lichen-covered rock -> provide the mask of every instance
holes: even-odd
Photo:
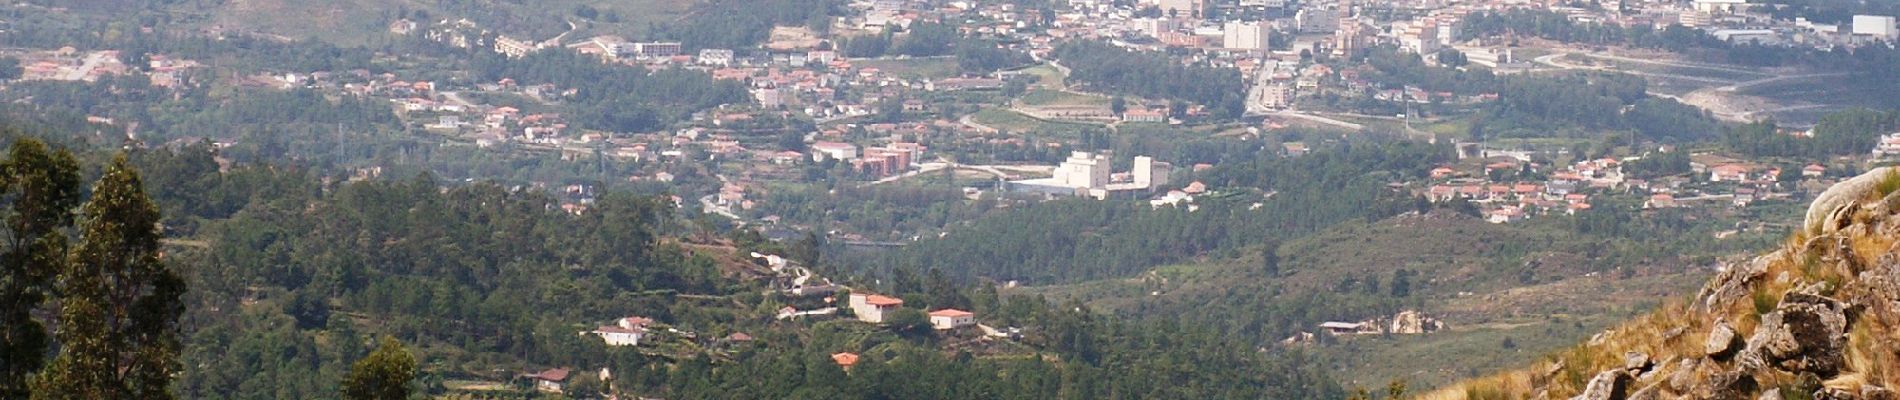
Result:
[[[1692,358],[1679,361],[1673,372],[1668,380],[1668,384],[1671,390],[1678,393],[1685,393],[1694,388],[1697,375],[1696,370],[1701,367],[1701,360]]]
[[[1715,360],[1725,361],[1732,357],[1743,345],[1741,338],[1726,321],[1718,321],[1707,336],[1704,348],[1705,355]]]
[[[1648,354],[1640,352],[1625,352],[1625,363],[1624,368],[1628,370],[1631,374],[1635,374],[1639,375],[1650,370],[1653,365],[1653,363]]]
[[[1762,322],[1748,342],[1745,359],[1752,365],[1757,359],[1762,365],[1793,373],[1810,372],[1825,379],[1835,376],[1845,364],[1844,350],[1847,342],[1846,333],[1848,323],[1842,303],[1822,296],[1794,291],[1786,294],[1776,310],[1762,317]]]
[[[1754,396],[1759,389],[1759,385],[1752,375],[1736,371],[1724,371],[1710,374],[1707,378],[1699,382],[1693,390],[1691,397],[1699,399],[1714,400],[1748,400]]]
[[[1588,382],[1582,394],[1570,399],[1573,400],[1626,400],[1629,388],[1633,379],[1627,371],[1619,369],[1612,369],[1598,374]]]
[[[1761,279],[1767,273],[1769,262],[1780,257],[1779,251],[1746,262],[1730,264],[1725,270],[1718,274],[1697,293],[1695,306],[1704,311],[1716,310],[1741,299],[1747,298],[1751,294],[1753,284]]]

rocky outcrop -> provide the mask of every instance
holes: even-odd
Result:
[[[1797,292],[1786,294],[1776,310],[1762,317],[1762,322],[1748,342],[1742,356],[1744,366],[1755,368],[1767,366],[1794,373],[1812,373],[1821,378],[1830,378],[1838,374],[1845,361],[1844,354],[1846,339],[1847,319],[1840,302],[1821,296]]]
[[[1831,187],[1810,206],[1803,229],[1782,249],[1742,262],[1730,263],[1690,300],[1651,317],[1592,336],[1587,343],[1514,381],[1530,384],[1517,398],[1535,393],[1575,399],[1811,399],[1900,400],[1893,388],[1900,388],[1900,190],[1900,168],[1881,168]]]
[[[1860,204],[1876,190],[1880,181],[1895,171],[1890,167],[1881,167],[1851,179],[1837,183],[1824,192],[1811,203],[1804,219],[1804,227],[1810,230],[1833,231],[1839,228],[1837,217],[1840,211]]]

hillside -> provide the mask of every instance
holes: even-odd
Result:
[[[165,16],[160,20],[187,23],[199,29],[265,34],[292,39],[314,39],[344,46],[371,45],[388,42],[394,38],[387,30],[390,22],[403,17],[429,24],[438,20],[468,19],[487,29],[513,36],[546,40],[573,29],[574,40],[608,33],[637,39],[651,26],[677,20],[699,1],[670,0],[545,0],[529,2],[494,0],[455,1],[399,0],[216,0],[212,1],[83,0],[70,3],[48,3],[78,13],[123,17],[127,10],[145,10],[151,14]]]
[[[1441,209],[1424,215],[1410,214],[1375,222],[1353,222],[1277,246],[1278,263],[1265,264],[1258,246],[1239,256],[1162,267],[1132,278],[1017,289],[1024,292],[1078,300],[1119,315],[1215,326],[1265,345],[1301,332],[1314,332],[1314,326],[1324,321],[1358,321],[1416,309],[1447,322],[1446,330],[1422,335],[1369,335],[1305,346],[1331,364],[1347,386],[1377,387],[1397,379],[1425,387],[1478,376],[1533,360],[1537,356],[1563,347],[1698,285],[1708,277],[1709,256],[1771,246],[1775,233],[1750,232],[1703,244],[1723,224],[1708,216],[1666,214],[1647,216],[1648,221],[1698,220],[1665,235],[1671,240],[1639,242],[1610,236],[1577,232],[1562,219],[1528,224],[1494,224]]]
[[[1610,399],[1698,398],[1703,399],[1893,399],[1900,380],[1900,298],[1900,250],[1895,249],[1900,232],[1900,173],[1885,167],[1837,185],[1821,195],[1810,208],[1805,229],[1789,238],[1782,248],[1748,261],[1730,264],[1690,299],[1674,302],[1653,313],[1592,337],[1586,342],[1521,369],[1450,386],[1424,396],[1429,399],[1559,398]]]

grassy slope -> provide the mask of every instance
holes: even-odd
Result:
[[[1569,232],[1549,226],[1491,224],[1468,218],[1437,215],[1350,225],[1288,243],[1281,248],[1282,276],[1268,279],[1259,272],[1257,255],[1162,267],[1139,277],[1019,290],[1059,298],[1078,298],[1097,308],[1132,317],[1194,311],[1210,305],[1221,310],[1246,309],[1246,304],[1228,304],[1227,294],[1264,287],[1269,279],[1296,290],[1327,290],[1345,277],[1388,277],[1401,268],[1419,272],[1410,301],[1421,310],[1447,320],[1449,330],[1423,335],[1355,338],[1310,348],[1322,358],[1334,361],[1335,376],[1348,386],[1381,387],[1391,380],[1403,380],[1413,387],[1431,387],[1498,371],[1562,348],[1690,289],[1707,278],[1707,273],[1672,259],[1638,267],[1633,277],[1601,272],[1584,256],[1594,245]],[[1519,281],[1525,268],[1533,270],[1528,281]],[[1503,348],[1507,337],[1515,348]]]
[[[1736,282],[1748,293],[1737,298],[1717,299],[1710,308],[1692,307],[1689,301],[1674,301],[1649,314],[1603,332],[1601,337],[1548,356],[1523,368],[1451,385],[1421,396],[1427,399],[1487,399],[1528,398],[1544,390],[1549,398],[1564,398],[1578,394],[1597,372],[1623,365],[1623,354],[1640,351],[1654,360],[1703,359],[1705,337],[1719,319],[1733,324],[1738,335],[1746,339],[1757,329],[1763,314],[1773,310],[1783,295],[1797,288],[1824,282],[1822,295],[1849,300],[1858,299],[1867,309],[1850,316],[1844,356],[1846,363],[1839,375],[1823,382],[1823,386],[1857,392],[1862,383],[1900,388],[1900,329],[1900,309],[1880,303],[1900,296],[1883,289],[1879,280],[1867,281],[1868,274],[1891,274],[1892,258],[1900,252],[1900,217],[1893,212],[1900,206],[1900,196],[1887,196],[1900,188],[1900,175],[1888,177],[1870,197],[1862,200],[1861,208],[1845,217],[1850,223],[1836,232],[1801,232],[1788,239],[1783,248],[1756,260],[1766,265],[1754,279],[1723,275],[1709,285]],[[1773,367],[1753,373],[1761,388],[1790,390],[1802,379]],[[1734,369],[1730,364],[1706,361],[1692,373],[1700,380],[1710,375],[1712,364]],[[1653,378],[1634,381],[1630,390],[1651,385],[1669,386]],[[1666,369],[1673,363],[1663,362],[1659,376],[1665,380],[1675,372]],[[1669,392],[1665,396],[1685,396],[1693,394]]]

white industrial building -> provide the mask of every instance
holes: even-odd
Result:
[[[1854,15],[1852,22],[1852,33],[1857,36],[1869,36],[1875,39],[1891,41],[1896,38],[1896,18],[1892,16],[1864,15]]]
[[[1156,161],[1146,156],[1134,157],[1131,171],[1118,182],[1111,172],[1111,161],[1107,155],[1077,151],[1056,168],[1051,178],[1031,179],[1008,182],[1008,187],[1013,191],[1069,196],[1088,196],[1103,200],[1111,196],[1145,193],[1168,184],[1172,166],[1168,163]]]

